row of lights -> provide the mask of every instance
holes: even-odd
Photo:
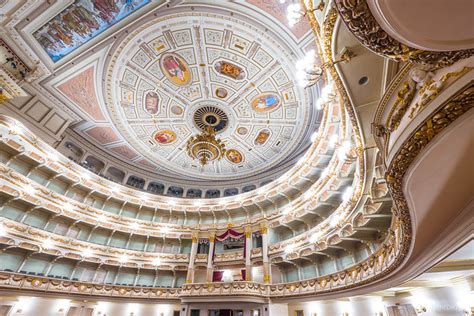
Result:
[[[23,128],[18,125],[13,125],[9,127],[11,131],[16,134],[23,134]],[[31,185],[25,185],[24,190],[27,194],[32,195],[36,193],[36,189]],[[48,158],[53,161],[58,161],[59,157],[54,153],[49,153]],[[117,193],[121,191],[120,187],[114,186],[110,188],[110,192]],[[171,206],[175,206],[176,202],[173,198],[166,202]],[[102,222],[106,220],[106,217],[103,215],[99,215],[98,221]],[[194,205],[199,206],[203,205],[203,202],[199,200],[194,201]],[[86,173],[82,174],[83,179],[89,180],[90,176]],[[71,208],[70,204],[66,202],[65,209],[70,210]],[[228,202],[225,200],[221,200],[218,204],[224,204]],[[317,134],[315,133],[312,137],[312,141],[315,141]],[[281,179],[282,181],[286,180],[287,175]],[[166,232],[167,228],[162,229],[162,231]],[[303,162],[304,158],[300,161]],[[132,224],[134,226],[138,224]],[[134,228],[138,230],[138,227]]]
[[[42,245],[43,249],[53,249],[54,247],[54,243],[52,239],[48,237],[48,238],[44,239]],[[93,251],[89,248],[84,248],[81,253],[83,258],[89,258],[93,256],[94,255]],[[129,261],[129,257],[126,254],[122,254],[118,259],[119,262],[123,264]],[[157,266],[161,265],[161,259],[157,256],[152,262],[153,265]],[[5,231],[2,224],[1,224],[0,229],[0,236],[1,236],[5,235]]]

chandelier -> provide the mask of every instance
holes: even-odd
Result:
[[[224,155],[226,151],[224,143],[220,139],[216,139],[216,132],[215,128],[211,125],[207,125],[202,131],[202,133],[191,137],[187,143],[187,152],[190,157],[196,160],[198,160],[201,166],[205,166],[209,162],[221,159]]]

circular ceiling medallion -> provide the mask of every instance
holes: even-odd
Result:
[[[215,93],[218,98],[223,99],[227,97],[228,93],[228,91],[224,88],[217,88],[215,92]]]
[[[263,93],[254,98],[251,103],[252,108],[257,112],[262,113],[272,111],[276,109],[281,103],[280,97],[275,93]]]
[[[175,132],[174,132],[170,130],[159,130],[161,131],[157,131],[154,135],[154,140],[159,143],[165,145],[170,144],[175,141],[177,137]]]
[[[175,53],[167,53],[163,54],[160,60],[160,65],[163,72],[170,81],[175,84],[179,86],[183,86],[188,84],[191,80],[191,73],[189,67],[182,57]]]
[[[184,111],[182,107],[177,105],[173,105],[171,108],[171,113],[175,115],[182,115]]]
[[[165,177],[174,177],[180,180],[218,181],[242,183],[243,178],[264,176],[268,173],[282,172],[291,165],[287,161],[294,160],[304,151],[316,125],[312,108],[313,93],[298,86],[293,68],[297,58],[304,55],[304,47],[288,38],[278,36],[277,30],[269,30],[257,21],[246,19],[239,15],[231,16],[217,4],[212,13],[206,12],[190,12],[174,13],[149,19],[130,32],[124,41],[118,44],[111,57],[106,78],[107,113],[123,140],[142,157],[154,164],[156,172]],[[213,126],[229,152],[225,158],[201,168],[186,152],[187,141],[208,125]]]
[[[228,125],[229,120],[227,114],[222,110],[214,106],[204,106],[199,108],[194,112],[193,119],[195,124],[201,131],[205,130],[207,126],[212,126],[217,133],[222,132]]]
[[[248,129],[245,127],[241,127],[237,128],[237,133],[240,135],[246,135],[248,133]]]

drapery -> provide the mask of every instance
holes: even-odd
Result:
[[[244,236],[244,233],[240,233],[230,228],[220,235],[216,235],[215,238],[220,241],[222,241],[230,237],[235,238],[242,238],[240,237]],[[246,255],[246,246],[247,248],[246,242],[246,238],[244,238],[243,256],[245,259]],[[215,242],[214,245],[214,249],[213,253],[212,260],[214,260],[215,252]]]
[[[243,282],[244,281],[246,280],[246,269],[241,269],[241,274]]]
[[[244,233],[240,233],[230,228],[229,227],[224,233],[220,235],[216,235],[216,239],[220,241],[222,241],[230,237],[235,238],[237,238],[236,239],[241,237],[245,234]]]
[[[212,282],[221,282],[223,277],[223,271],[213,271]]]

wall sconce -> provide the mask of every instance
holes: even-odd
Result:
[[[295,64],[296,74],[296,78],[299,86],[306,88],[313,86],[318,82],[328,68],[335,65],[339,63],[346,63],[350,61],[355,55],[353,52],[346,48],[344,48],[340,56],[336,60],[323,63],[323,64],[317,66],[316,61],[317,56],[314,50],[309,51],[305,54],[304,58],[300,60]]]
[[[287,17],[289,26],[292,27],[296,24],[304,17],[309,13],[307,12],[313,12],[318,10],[323,11],[323,10],[325,6],[325,1],[321,0],[318,6],[314,7],[312,10],[307,10],[301,7],[300,3],[292,3],[288,5],[287,10]],[[287,1],[284,1],[280,0],[281,4]],[[307,0],[305,0],[306,5],[307,4]]]

